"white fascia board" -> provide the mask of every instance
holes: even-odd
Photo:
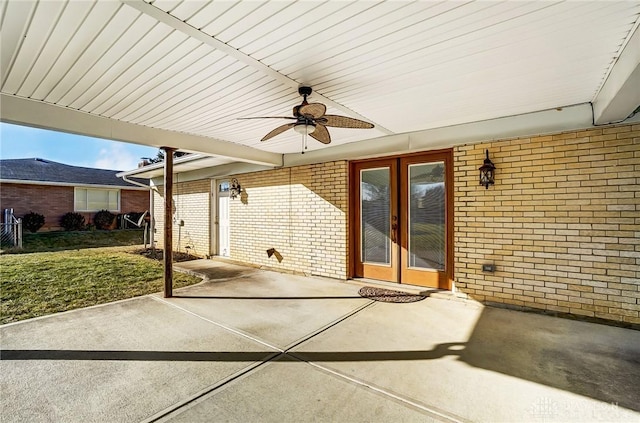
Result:
[[[232,175],[236,175],[274,169],[273,165],[269,167],[246,163],[231,163],[210,167],[179,173],[174,178],[174,184],[179,183],[207,179],[224,178]],[[151,179],[151,186],[162,186],[164,182],[162,175],[160,175]]]
[[[634,31],[593,102],[594,112],[594,124],[599,125],[620,122],[626,119],[640,104],[640,31],[637,25]]]
[[[134,177],[146,179],[150,179],[155,176],[155,173],[159,171],[162,175],[164,170],[164,162],[158,162],[134,169],[117,173],[116,176],[122,178],[123,176],[130,177]],[[201,154],[192,154],[190,155],[174,158],[174,172],[179,172],[179,168],[177,168],[180,164],[189,163],[211,157]],[[146,177],[145,174],[149,174]]]
[[[593,128],[591,104],[583,104],[519,115],[402,134],[375,138],[312,151],[304,154],[297,153],[284,155],[284,166],[286,167],[340,160],[351,160],[372,158],[447,148],[465,144],[550,134],[574,130]],[[222,165],[179,174],[182,181],[245,173],[269,168],[254,166],[249,169],[227,165]],[[162,179],[153,179],[154,184],[162,185]]]
[[[136,190],[145,191],[149,189],[149,188],[130,186],[106,185],[91,184],[73,183],[54,182],[48,181],[17,180],[11,179],[0,179],[0,184],[12,184],[35,185],[53,186],[70,187],[92,188],[97,189],[107,189],[130,190]]]
[[[158,148],[165,147],[172,147],[181,150],[195,152],[227,158],[238,161],[270,166],[281,166],[283,157],[279,154],[268,152],[235,143],[194,135],[153,128],[99,116],[35,100],[28,99],[2,93],[0,97],[2,108],[0,115],[0,121],[5,122],[41,128],[130,143],[145,145]]]
[[[286,154],[284,158],[284,166],[292,166],[324,162],[335,160],[351,160],[422,151],[448,148],[458,145],[480,142],[548,134],[592,127],[592,110],[590,104],[577,105],[525,114],[433,129],[360,141],[314,151],[303,154]]]

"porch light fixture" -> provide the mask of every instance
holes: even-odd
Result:
[[[236,197],[240,196],[242,192],[242,188],[240,184],[236,178],[232,178],[230,187],[229,191],[229,194],[231,199],[235,199]]]
[[[305,136],[310,134],[315,131],[315,125],[307,122],[308,123],[304,123],[296,124],[295,123],[294,130],[300,134],[305,135]]]
[[[304,118],[304,121],[300,123],[296,123],[293,128],[296,132],[302,135],[302,154],[304,154],[304,151],[307,150],[307,136],[315,131],[316,127],[315,123],[308,119]]]
[[[489,158],[489,153],[487,148],[486,153],[486,157],[483,165],[479,168],[480,176],[479,180],[481,185],[483,185],[487,190],[489,185],[494,185],[495,167]]]

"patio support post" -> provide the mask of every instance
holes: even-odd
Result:
[[[163,258],[164,270],[164,297],[168,298],[172,297],[173,280],[172,265],[172,249],[173,229],[172,225],[173,221],[173,154],[176,148],[166,147],[161,147],[164,152],[164,250]]]

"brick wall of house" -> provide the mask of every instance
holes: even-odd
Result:
[[[0,188],[0,209],[13,208],[15,217],[21,217],[30,212],[42,214],[45,218],[45,224],[39,231],[61,230],[60,219],[65,213],[74,211],[74,188],[70,186],[61,186],[3,183]],[[121,212],[142,211],[149,209],[149,195],[147,191],[133,190],[121,190]],[[91,223],[96,212],[81,212],[87,223]]]
[[[202,257],[210,255],[210,203],[211,193],[210,189],[211,183],[209,179],[174,184],[174,211],[175,220],[173,226],[173,251],[187,252],[187,245],[190,253]],[[163,186],[158,186],[159,192],[154,192],[154,216],[156,224],[155,240],[158,246],[162,247],[164,228],[164,209]],[[182,226],[178,225],[181,220],[184,224]]]
[[[489,142],[455,147],[455,279],[457,288],[478,300],[638,324],[640,321],[640,125],[617,126],[522,139]],[[478,167],[483,163],[485,149],[489,149],[491,159],[496,166],[496,183],[487,190],[478,183]],[[482,263],[494,263],[497,267],[496,273],[482,273]]]
[[[348,203],[347,198],[348,170],[347,161],[331,162],[236,175],[244,191],[242,196],[230,201],[231,230],[231,257],[246,262],[283,270],[344,279],[347,275],[347,265]],[[278,253],[269,258],[266,251],[273,247]]]
[[[149,208],[150,199],[149,195],[149,191],[135,190],[127,190],[123,189],[121,192],[121,213],[139,212],[143,212],[150,209]]]
[[[41,214],[45,217],[45,225],[40,229],[41,231],[61,229],[59,222],[62,215],[74,209],[74,187],[56,186],[32,185],[24,184],[2,183],[0,190],[0,207],[3,211],[6,208],[13,208],[15,217],[22,217],[29,212],[33,212]]]

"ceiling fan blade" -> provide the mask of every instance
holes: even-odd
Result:
[[[322,119],[326,119],[326,122],[322,122],[322,124],[331,127],[347,128],[368,129],[375,127],[373,124],[357,119],[344,116],[336,115],[324,115]]]
[[[261,119],[289,119],[293,120],[297,119],[295,117],[285,116],[270,116],[268,117],[245,117],[237,118],[237,120],[242,120]]]
[[[323,116],[326,111],[326,106],[321,103],[311,103],[304,105],[300,106],[299,110],[299,114],[308,117],[312,117],[313,119],[317,119]]]
[[[265,141],[276,136],[285,131],[291,128],[296,124],[294,123],[290,123],[278,127],[271,131],[262,138],[261,141]]]
[[[331,142],[331,138],[329,133],[327,129],[324,125],[317,123],[315,129],[312,133],[308,134],[315,139],[321,142],[321,143],[328,144]]]

